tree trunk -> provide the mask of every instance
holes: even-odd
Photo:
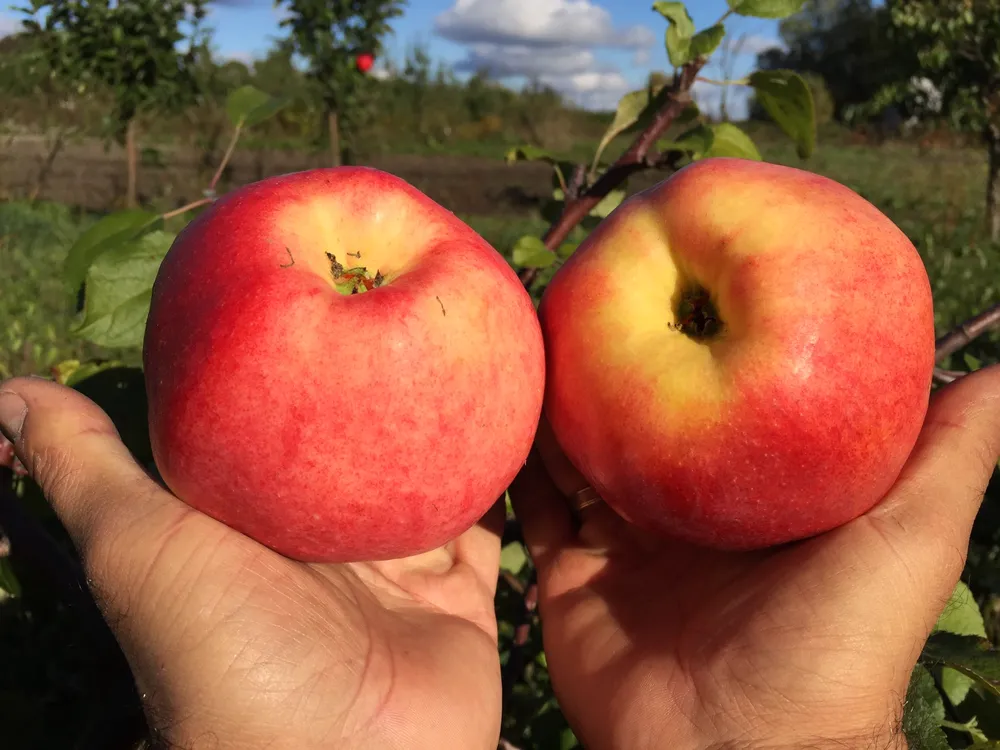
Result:
[[[341,166],[341,158],[342,160],[338,119],[338,115],[336,111],[332,109],[328,113],[328,121],[331,157],[331,166],[336,167]]]
[[[136,126],[135,117],[128,122],[126,129],[126,146],[127,168],[127,187],[126,204],[128,208],[135,208],[137,205],[137,165]]]
[[[988,149],[988,169],[986,199],[986,216],[991,240],[995,241],[1000,240],[1000,125],[989,124],[986,130],[986,137]]]

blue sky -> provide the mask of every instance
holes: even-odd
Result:
[[[401,59],[409,44],[424,43],[434,59],[451,65],[462,75],[484,66],[514,88],[535,77],[561,91],[568,98],[588,108],[611,107],[623,93],[642,85],[651,70],[664,70],[668,66],[663,45],[665,21],[651,10],[652,0],[410,0],[403,17],[394,22],[394,34],[387,41],[389,58]],[[215,0],[210,17],[219,54],[247,61],[266,52],[271,38],[280,35],[280,11],[274,8],[273,0]],[[756,52],[778,43],[777,21],[733,17],[726,23],[733,38],[744,37],[743,52],[735,57],[734,76],[752,69]],[[689,11],[699,28],[713,24],[726,10],[726,0],[688,0]],[[716,107],[718,89],[700,85],[697,93],[704,107]],[[17,22],[14,12],[0,9],[0,34],[14,30]],[[718,55],[706,72],[706,76],[721,77]],[[741,114],[743,95],[735,89],[734,115]]]

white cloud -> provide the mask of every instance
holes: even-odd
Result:
[[[565,45],[617,47],[632,49],[650,46],[654,40],[653,32],[645,26],[635,26],[624,29],[614,29],[609,11],[586,0],[455,0],[454,6],[435,18],[435,32],[444,38],[461,43],[511,43],[538,46],[560,46]]]
[[[436,18],[435,29],[439,36],[463,44],[466,48],[466,57],[455,66],[459,71],[470,72],[484,69],[497,78],[537,80],[555,89],[574,102],[588,108],[613,108],[620,97],[632,87],[615,65],[601,63],[595,51],[601,48],[633,50],[634,65],[641,66],[649,63],[649,49],[655,42],[654,32],[643,26],[615,29],[608,11],[589,0],[455,0],[453,7]]]
[[[547,76],[542,78],[543,82],[562,92],[581,106],[590,109],[611,110],[615,109],[620,98],[632,88],[632,87],[622,74],[616,72],[584,72],[565,77]]]
[[[522,45],[488,44],[471,44],[466,58],[457,64],[456,69],[463,72],[485,70],[497,78],[520,78],[536,80],[558,91],[581,106],[601,109],[614,107],[621,96],[631,88],[624,76],[613,66],[600,63],[592,51],[573,47],[534,47]]]
[[[498,78],[521,77],[533,78],[548,74],[558,76],[564,76],[596,69],[597,65],[594,53],[584,48],[562,47],[533,48],[529,46],[486,43],[469,45],[466,57],[455,66],[458,71],[473,72],[485,69],[493,76]]]

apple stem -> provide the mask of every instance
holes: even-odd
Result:
[[[384,283],[385,279],[381,271],[377,271],[373,277],[366,267],[360,266],[346,269],[333,254],[327,252],[326,255],[331,264],[331,273],[338,291],[347,296],[369,291],[379,287]],[[348,252],[348,254],[360,258],[360,253],[355,255]]]
[[[683,66],[672,85],[672,90],[653,120],[636,138],[628,149],[589,187],[571,196],[568,190],[561,215],[550,227],[542,239],[545,246],[553,252],[563,243],[570,233],[590,212],[597,204],[633,174],[663,165],[654,146],[678,116],[687,108],[691,101],[690,91],[707,59],[699,57]],[[521,271],[520,278],[524,287],[530,287],[539,273],[537,268],[528,268]]]

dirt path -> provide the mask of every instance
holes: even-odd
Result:
[[[521,163],[509,166],[499,160],[466,157],[393,155],[371,158],[364,163],[400,176],[456,213],[487,215],[516,215],[531,212],[550,191],[550,170],[546,165]],[[69,143],[57,157],[38,197],[98,211],[110,210],[119,206],[125,191],[125,153],[115,145],[106,150],[100,142]],[[165,208],[178,207],[200,197],[203,187],[209,183],[217,157],[201,165],[202,155],[193,149],[159,149],[159,164],[147,163],[140,168],[139,191],[142,203]],[[0,138],[0,198],[24,198],[33,190],[48,150],[41,137],[23,136],[16,139]],[[324,166],[323,156],[284,151],[236,152],[220,186],[221,190],[274,175]]]

